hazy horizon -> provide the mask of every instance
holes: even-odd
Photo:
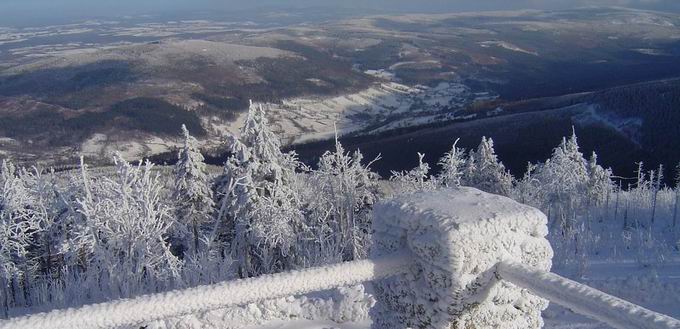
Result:
[[[113,17],[129,15],[171,15],[192,14],[204,11],[224,13],[262,8],[295,8],[326,7],[347,8],[358,12],[367,11],[374,13],[421,12],[441,12],[535,9],[565,9],[589,6],[616,6],[672,12],[680,12],[680,3],[673,0],[522,0],[515,1],[493,0],[465,0],[457,1],[435,0],[410,1],[400,0],[369,0],[365,1],[349,0],[341,2],[326,0],[288,0],[284,1],[266,0],[262,1],[208,0],[149,0],[143,1],[121,0],[114,2],[103,2],[87,0],[5,0],[0,3],[0,25],[25,25],[60,22],[98,17]]]

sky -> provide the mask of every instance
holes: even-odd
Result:
[[[0,0],[0,26],[4,21],[10,25],[23,22],[32,23],[43,21],[69,20],[94,17],[151,14],[168,14],[192,11],[232,11],[274,6],[281,7],[322,7],[326,6],[356,8],[363,8],[385,13],[404,12],[476,11],[483,10],[542,9],[560,9],[587,6],[619,6],[666,11],[680,12],[680,0]]]

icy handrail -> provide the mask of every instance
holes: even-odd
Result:
[[[513,262],[502,262],[498,264],[496,272],[500,278],[527,289],[539,296],[547,299],[580,314],[607,324],[617,329],[680,329],[680,321],[665,315],[661,314],[604,293],[598,290],[549,272],[543,271]]]
[[[138,325],[162,319],[236,306],[272,299],[354,285],[364,282],[378,280],[404,272],[413,260],[408,252],[403,251],[375,259],[354,261],[327,266],[264,276],[156,294],[86,306],[76,309],[59,310],[0,321],[0,329],[87,329],[110,328]]]

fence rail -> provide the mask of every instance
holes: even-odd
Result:
[[[497,274],[501,278],[526,289],[537,295],[569,309],[574,312],[602,322],[619,329],[680,329],[680,321],[665,315],[652,311],[579,283],[562,277],[553,273],[537,270],[518,263],[502,262],[497,267]]]
[[[81,308],[61,310],[22,317],[0,322],[0,329],[99,329],[138,325],[157,320],[247,304],[272,299],[320,291],[388,278],[406,272],[413,259],[409,252],[399,252],[379,259],[348,262],[329,266],[227,282],[219,284],[144,296],[137,298],[85,306]],[[665,315],[657,313],[552,273],[534,269],[518,263],[502,262],[497,265],[496,273],[499,278],[517,285],[575,312],[620,329],[680,329],[680,321]]]
[[[59,310],[16,318],[0,322],[0,329],[100,329],[139,325],[157,320],[237,306],[272,299],[355,285],[364,282],[378,280],[404,272],[413,259],[407,252],[399,252],[394,254],[372,260],[362,260],[303,270],[232,281],[188,289],[156,294],[86,306],[76,309]]]

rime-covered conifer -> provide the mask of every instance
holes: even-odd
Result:
[[[581,208],[583,201],[583,197],[587,192],[587,186],[590,178],[588,172],[587,163],[579,149],[576,135],[574,132],[569,139],[564,138],[559,146],[554,149],[551,158],[546,161],[543,165],[539,166],[534,177],[540,182],[541,204],[550,206],[550,215],[560,221],[564,229],[570,229],[574,226],[574,222],[575,211]]]
[[[676,166],[675,189],[675,200],[673,213],[672,226],[672,227],[674,231],[677,227],[678,217],[679,216],[678,212],[680,211],[680,163]]]
[[[612,183],[611,178],[612,174],[610,169],[605,169],[598,164],[597,155],[594,151],[588,161],[588,176],[587,191],[586,195],[588,204],[593,205],[600,205],[605,202],[612,189]]]
[[[493,140],[490,138],[483,137],[477,149],[469,153],[466,169],[463,178],[463,185],[474,187],[487,192],[506,196],[510,195],[513,182],[512,177],[503,164],[498,159],[495,153]]]
[[[295,184],[295,170],[298,164],[294,153],[283,153],[280,149],[280,142],[268,126],[264,107],[251,104],[247,118],[239,139],[231,138],[230,145],[232,155],[225,164],[223,175],[218,179],[218,217],[221,227],[218,235],[226,237],[230,243],[232,257],[238,262],[240,275],[245,277],[295,268],[295,256],[292,252],[297,234],[301,231],[302,215],[298,193],[293,188]]]
[[[174,230],[183,250],[194,255],[199,249],[199,243],[201,239],[203,226],[211,219],[214,206],[213,195],[203,156],[200,151],[197,140],[191,134],[183,124],[182,129],[184,140],[184,144],[178,155],[178,161],[174,169],[175,178],[173,196],[176,203],[176,226]]]

